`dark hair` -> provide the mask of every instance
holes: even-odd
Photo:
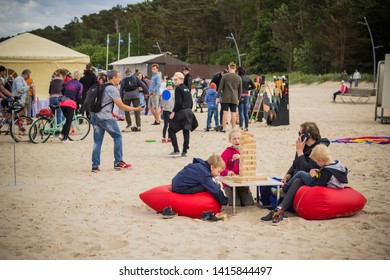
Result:
[[[237,69],[237,74],[241,76],[246,74],[246,70],[241,66],[240,65]]]
[[[156,64],[152,64],[151,67],[151,68],[156,67],[158,69],[159,69],[159,65],[155,63]]]
[[[22,71],[22,74],[25,75],[30,75],[31,73],[32,72],[28,69],[26,69]]]
[[[306,122],[301,124],[302,132],[303,133],[309,133],[311,138],[315,139],[313,140],[317,140],[321,139],[321,137],[319,129],[315,122]]]

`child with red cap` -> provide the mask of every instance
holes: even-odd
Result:
[[[211,126],[211,119],[214,114],[215,127],[214,130],[218,131],[219,124],[218,115],[218,104],[219,100],[218,98],[218,94],[216,90],[216,84],[212,82],[210,85],[205,98],[205,102],[207,103],[208,111],[207,122],[205,130],[207,132],[210,130]]]

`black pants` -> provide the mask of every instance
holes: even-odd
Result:
[[[170,111],[163,111],[163,115],[164,125],[162,133],[163,133],[163,137],[164,139],[166,138],[166,134],[169,124],[169,117],[171,113]]]
[[[61,134],[63,134],[63,140],[67,140],[70,130],[73,118],[75,111],[73,108],[65,106],[61,106],[61,109],[63,114],[66,119],[66,123],[64,125],[62,129]]]
[[[291,208],[292,207],[295,196],[300,187],[304,185],[303,181],[299,178],[298,178],[294,180],[294,181],[291,185],[285,196],[279,206],[280,206],[285,210],[287,210]]]
[[[130,106],[132,102],[133,107],[138,107],[140,104],[140,99],[138,98],[134,98],[132,99],[127,99],[123,100],[123,103],[126,105]],[[140,111],[134,111],[136,126],[138,127],[142,126],[141,125]],[[127,124],[127,126],[131,126],[132,124],[130,113],[131,112],[125,111],[125,115]]]
[[[169,126],[168,132],[169,138],[171,138],[173,149],[174,147],[174,152],[180,152],[178,145],[176,134],[178,132],[174,132],[172,128],[170,127]],[[182,153],[187,153],[187,151],[189,148],[190,134],[190,130],[184,129],[183,130],[183,136],[184,140]]]

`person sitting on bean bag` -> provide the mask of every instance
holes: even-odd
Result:
[[[348,181],[347,176],[349,170],[338,161],[334,160],[328,147],[322,144],[320,144],[314,147],[310,155],[311,159],[316,162],[320,169],[311,169],[310,172],[300,171],[295,174],[285,185],[284,188],[289,186],[289,182],[293,182],[300,178],[302,183],[299,187],[303,185],[312,186],[323,186],[331,188],[343,188]],[[288,190],[282,202],[266,216],[261,219],[264,220],[272,220],[272,225],[278,225],[283,219],[285,210],[291,207],[296,193],[299,188],[293,187]]]
[[[205,161],[199,158],[194,158],[193,162],[184,167],[172,180],[172,191],[176,193],[187,194],[192,194],[206,191],[210,192],[219,203],[221,205],[227,205],[228,199],[224,194],[221,189],[217,183],[213,181],[213,178],[218,176],[221,171],[225,169],[225,163],[222,158],[218,155],[213,154]]]

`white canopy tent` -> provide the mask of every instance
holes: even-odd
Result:
[[[30,69],[32,72],[31,77],[33,78],[38,98],[48,98],[48,94],[49,86],[52,75],[57,69],[64,68],[71,72],[78,69],[82,74],[86,64],[90,62],[89,56],[78,52],[54,42],[30,33],[24,33],[0,43],[0,64],[10,70],[14,70],[18,75],[25,69]]]

